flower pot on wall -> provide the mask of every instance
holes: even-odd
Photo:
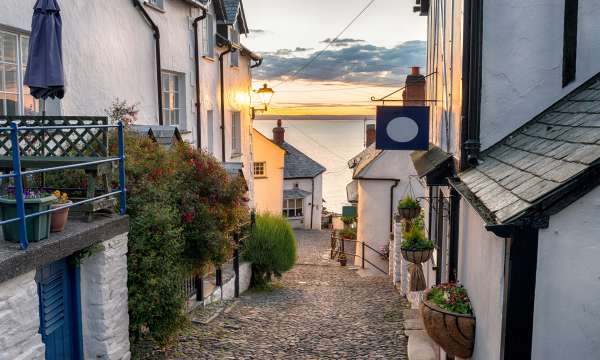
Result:
[[[425,291],[421,307],[421,313],[424,325],[427,332],[431,339],[435,341],[450,357],[469,358],[472,356],[474,346],[476,321],[474,316],[454,313],[448,311],[427,300],[429,297],[429,291]]]
[[[403,258],[407,261],[414,264],[421,264],[427,262],[431,257],[434,249],[422,250],[401,249],[401,253]]]
[[[51,232],[62,232],[64,229],[68,219],[69,208],[65,208],[52,213],[51,214]],[[51,205],[52,209],[72,204],[70,200],[68,203],[56,204]]]
[[[50,214],[42,215],[26,219],[27,238],[29,242],[36,242],[48,238],[50,231]],[[57,200],[54,196],[50,195],[45,197],[29,199],[24,199],[25,209],[25,213],[28,214],[49,210],[51,205]],[[0,206],[3,220],[7,220],[17,218],[16,200],[4,197],[0,197]],[[19,242],[19,226],[18,222],[15,222],[3,225],[4,239],[11,242]]]

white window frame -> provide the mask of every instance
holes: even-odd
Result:
[[[29,36],[24,33],[9,31],[0,29],[0,35],[15,38],[15,57],[14,61],[9,61],[4,58],[4,53],[3,44],[0,44],[0,92],[7,97],[10,95],[16,97],[15,113],[7,114],[8,105],[4,97],[0,99],[0,115],[40,115],[41,113],[39,100],[34,99],[29,93],[29,88],[23,84],[27,63],[27,56]],[[6,70],[8,67],[12,67],[16,72],[16,87],[13,91],[9,91],[6,87]],[[32,103],[33,107],[26,112],[25,105],[26,101]]]
[[[241,155],[242,151],[241,145],[242,141],[241,137],[242,133],[241,128],[241,112],[237,111],[231,111],[231,146],[232,156],[237,155]]]
[[[206,58],[213,59],[215,58],[215,40],[214,15],[209,13],[208,12],[206,18],[202,22],[202,42],[203,40],[202,49],[202,56]]]
[[[233,27],[232,26],[229,30],[230,40],[234,45],[239,45],[240,43],[240,33]],[[230,53],[230,66],[233,67],[239,67],[240,59],[239,49],[235,51]]]
[[[163,98],[163,106],[162,110],[164,123],[171,126],[176,126],[181,129],[185,129],[186,124],[185,109],[185,74],[163,70],[161,74]]]
[[[262,161],[264,162],[254,162],[253,165],[253,169],[255,177],[261,178],[265,178],[267,177],[267,173],[266,162]]]
[[[283,199],[283,211],[282,213],[285,218],[292,219],[304,218],[304,198],[294,198],[290,199]],[[297,206],[300,205],[300,207]]]
[[[153,7],[157,8],[161,10],[164,10],[164,0],[146,0],[146,3]]]

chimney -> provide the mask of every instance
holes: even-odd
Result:
[[[411,67],[411,74],[406,77],[405,88],[403,95],[404,105],[407,106],[424,106],[425,104],[426,94],[425,90],[426,84],[425,76],[420,73],[420,67]]]
[[[366,141],[365,146],[368,147],[375,143],[376,139],[376,129],[375,124],[368,124],[366,127]]]
[[[282,126],[282,120],[278,118],[277,123],[277,127],[273,128],[273,140],[276,144],[281,146],[284,143],[285,139],[285,130]]]

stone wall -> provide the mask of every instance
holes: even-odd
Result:
[[[127,359],[131,358],[128,329],[129,324],[128,311],[127,266],[127,234],[122,234],[102,243],[103,250],[82,261],[81,268],[81,294],[83,338],[85,358],[94,359]]]
[[[37,285],[35,281],[35,271],[31,271],[0,284],[0,360],[19,360],[44,359],[45,348],[39,333],[39,302],[37,292]]]

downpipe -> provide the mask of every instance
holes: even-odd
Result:
[[[202,8],[202,14],[194,19],[193,23],[195,46],[195,55],[194,53],[195,65],[196,95],[196,106],[197,136],[197,145],[198,149],[201,149],[202,132],[201,113],[201,101],[200,78],[200,54],[199,45],[198,26],[199,22],[206,18],[207,14],[207,10],[204,8]]]
[[[222,163],[226,162],[225,155],[226,155],[225,134],[225,105],[224,74],[224,56],[228,54],[236,51],[233,47],[231,42],[226,43],[227,49],[219,55],[220,75],[220,82],[221,114],[221,147]]]

